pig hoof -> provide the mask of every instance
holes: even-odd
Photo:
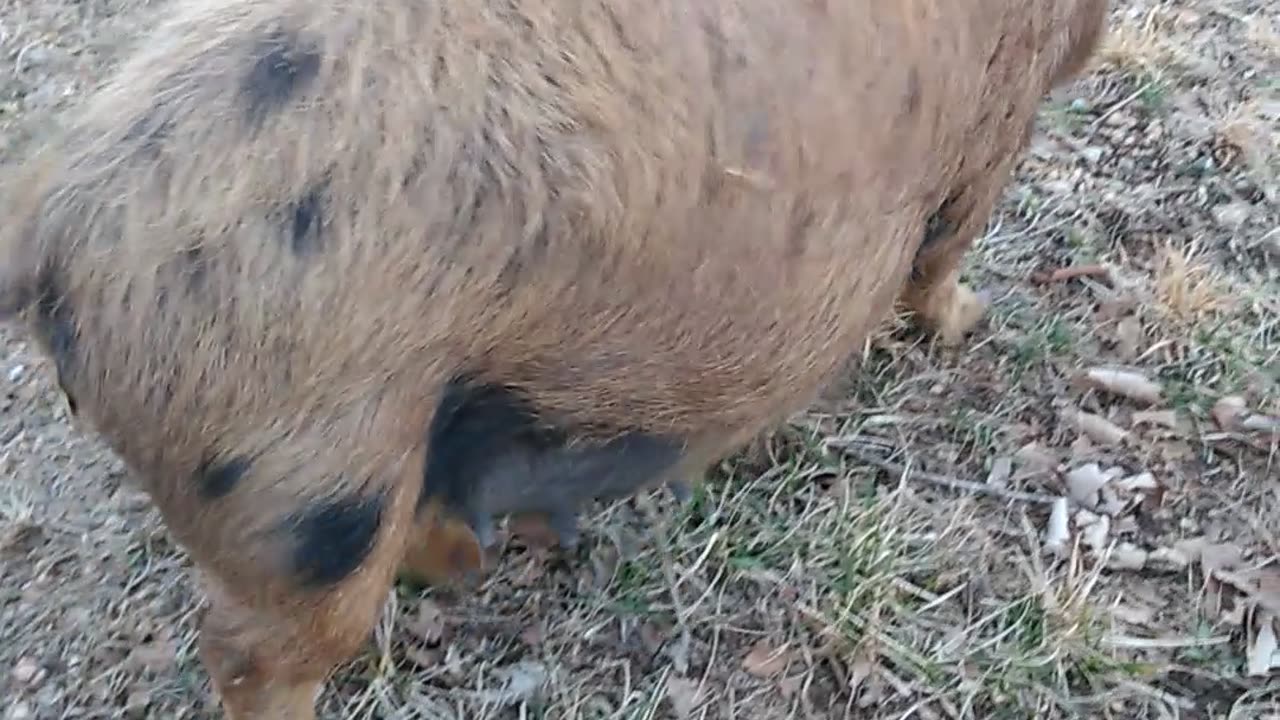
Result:
[[[951,345],[960,344],[965,336],[974,330],[986,313],[990,300],[990,291],[975,292],[964,284],[956,284],[953,304],[941,329],[941,334],[946,344]]]

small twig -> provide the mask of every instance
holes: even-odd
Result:
[[[980,494],[998,497],[1008,500],[1045,504],[1051,504],[1057,501],[1057,497],[1036,493],[1032,493],[1009,490],[977,482],[958,479],[913,469],[869,455],[850,446],[834,446],[846,454],[860,461],[891,473],[904,475],[908,478],[956,490],[964,490]]]
[[[1114,104],[1092,122],[1088,129],[1090,133],[1097,130],[1105,121],[1117,112],[1127,106],[1140,97],[1145,92],[1155,84],[1149,81],[1141,85],[1132,93]]]
[[[1066,281],[1071,279],[1085,277],[1096,277],[1109,279],[1110,271],[1106,266],[1098,264],[1065,267],[1049,272],[1036,272],[1031,275],[1032,282],[1039,284],[1048,284]]]
[[[1191,647],[1205,647],[1230,642],[1231,638],[1229,635],[1220,635],[1203,638],[1191,637],[1147,638],[1122,635],[1109,635],[1102,638],[1103,643],[1116,647],[1131,649],[1175,649]]]

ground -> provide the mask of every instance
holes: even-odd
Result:
[[[1046,102],[1036,140],[965,268],[968,280],[992,294],[991,315],[966,344],[949,351],[904,328],[870,343],[842,393],[721,466],[685,507],[660,492],[598,511],[587,521],[588,543],[573,557],[509,546],[494,577],[471,596],[398,586],[365,652],[342,668],[320,699],[322,717],[773,718],[777,717],[954,718],[1280,718],[1280,654],[1273,653],[1280,607],[1280,320],[1280,6],[1263,0],[1116,0],[1111,34],[1088,73]],[[69,423],[64,403],[28,339],[6,327],[0,337],[0,718],[215,717],[206,677],[192,650],[197,609],[187,562],[111,453]],[[81,96],[111,68],[121,46],[164,4],[159,0],[0,0],[0,162],[10,162],[52,112]]]

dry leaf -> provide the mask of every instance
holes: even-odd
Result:
[[[851,695],[857,696],[859,690],[868,677],[872,675],[876,665],[875,652],[871,650],[864,644],[857,653],[849,669],[848,688]]]
[[[1120,290],[1111,291],[1101,290],[1098,295],[1098,308],[1097,317],[1104,321],[1118,318],[1132,312],[1139,305],[1139,300],[1133,293]]]
[[[1243,398],[1236,396],[1226,396],[1216,402],[1211,411],[1211,415],[1220,428],[1227,430],[1236,429],[1238,422],[1248,414],[1247,406]]]
[[[1243,561],[1243,550],[1237,545],[1230,543],[1214,543],[1205,545],[1201,548],[1199,559],[1205,574],[1213,573],[1219,570],[1231,570],[1240,566]]]
[[[1073,463],[1079,463],[1088,460],[1096,455],[1096,444],[1086,434],[1079,434],[1070,446],[1071,453],[1070,458]]]
[[[1130,360],[1136,357],[1143,339],[1143,330],[1140,322],[1137,317],[1129,316],[1118,322],[1115,331],[1117,343],[1117,352],[1122,359]]]
[[[42,669],[39,663],[29,657],[23,657],[18,660],[11,672],[12,678],[20,685],[26,686],[35,684],[37,678],[41,673]]]
[[[1110,518],[1104,514],[1100,516],[1095,516],[1092,521],[1082,527],[1081,538],[1084,544],[1095,551],[1101,551],[1105,546],[1110,528]]]
[[[1069,538],[1069,506],[1067,498],[1059,497],[1053,504],[1045,533],[1044,541],[1047,548],[1056,553],[1063,551]]]
[[[1244,399],[1238,396],[1228,396],[1220,399],[1213,407],[1211,413],[1213,418],[1220,428],[1227,431],[1240,431],[1266,433],[1280,433],[1280,418],[1269,416],[1265,414],[1251,412],[1247,407]]]
[[[1149,625],[1155,618],[1155,609],[1146,605],[1138,605],[1120,602],[1111,608],[1112,615],[1126,623],[1133,625]]]
[[[1114,516],[1118,516],[1125,510],[1127,503],[1121,499],[1113,483],[1109,483],[1101,488],[1100,493],[1101,500],[1099,504],[1099,510],[1106,515]]]
[[[1191,561],[1186,552],[1175,548],[1158,548],[1148,553],[1146,566],[1169,570],[1180,570],[1186,568]]]
[[[149,706],[152,698],[152,693],[140,689],[132,691],[126,696],[125,709],[126,714],[132,716],[137,716]]]
[[[1232,543],[1212,543],[1202,536],[1182,540],[1175,543],[1174,548],[1182,553],[1191,561],[1198,561],[1201,565],[1204,575],[1209,576],[1224,570],[1232,570],[1240,566],[1243,561],[1243,551],[1239,546]]]
[[[1055,457],[1035,442],[1030,442],[1014,453],[1013,460],[1020,470],[1027,473],[1048,472],[1053,470],[1057,463]]]
[[[1132,418],[1132,426],[1150,425],[1158,426],[1170,429],[1174,429],[1177,424],[1177,414],[1175,410],[1160,410],[1138,411],[1133,413]]]
[[[792,676],[781,679],[777,684],[779,695],[783,698],[789,700],[800,690],[804,682],[804,677]]]
[[[519,637],[522,642],[531,647],[536,647],[542,644],[545,639],[545,633],[540,625],[535,624],[527,627],[520,632]]]
[[[686,718],[693,714],[702,701],[700,683],[695,680],[669,675],[666,684],[666,695],[677,718]]]
[[[444,618],[440,607],[432,600],[428,598],[423,598],[419,601],[418,610],[416,616],[405,624],[406,629],[427,644],[434,644],[440,641],[444,628]]]
[[[531,544],[529,551],[529,556],[527,560],[514,575],[510,581],[513,586],[522,588],[531,587],[540,582],[545,575],[547,564],[545,556],[547,552],[545,546]]]
[[[1161,457],[1165,462],[1174,463],[1187,461],[1195,456],[1195,452],[1188,443],[1177,441],[1165,441],[1158,444],[1158,451]]]
[[[868,709],[882,704],[889,692],[888,684],[880,672],[873,672],[862,682],[862,691],[855,704],[859,709]]]
[[[767,639],[760,639],[745,657],[742,663],[744,669],[753,676],[764,678],[775,675],[783,670],[788,663],[790,654],[785,647],[773,649]]]
[[[1083,528],[1097,521],[1100,516],[1087,509],[1079,509],[1076,513],[1073,519],[1074,523],[1077,528]]]
[[[1128,436],[1127,432],[1101,416],[1078,410],[1068,410],[1064,412],[1065,419],[1073,424],[1086,436],[1095,442],[1105,445],[1118,445]]]
[[[166,639],[158,639],[151,642],[136,645],[130,652],[126,662],[135,667],[158,672],[166,670],[175,662],[175,646]]]
[[[1092,509],[1097,508],[1099,501],[1099,492],[1106,483],[1108,479],[1097,463],[1089,463],[1069,472],[1065,479],[1069,497],[1081,506]]]
[[[1111,483],[1116,487],[1126,492],[1134,492],[1152,490],[1157,489],[1159,486],[1154,477],[1150,472],[1144,472],[1139,474],[1126,477]]]
[[[1251,414],[1240,421],[1239,425],[1240,429],[1248,432],[1271,433],[1280,433],[1280,418],[1259,414]]]
[[[405,656],[416,665],[422,668],[433,669],[437,669],[441,662],[441,653],[436,650],[426,650],[411,644],[405,648]]]
[[[1247,651],[1247,674],[1251,676],[1266,676],[1275,668],[1280,668],[1280,645],[1277,641],[1274,617],[1269,613],[1259,613],[1259,626],[1253,641]]]
[[[1215,569],[1211,576],[1217,580],[1230,585],[1246,595],[1249,602],[1274,614],[1280,615],[1280,569],[1269,566],[1249,572],[1239,572],[1227,569]]]
[[[990,486],[1003,488],[1007,486],[1010,477],[1012,473],[1012,458],[1006,457],[999,457],[994,460],[985,482]]]
[[[1106,566],[1113,569],[1122,570],[1140,570],[1146,566],[1148,559],[1148,552],[1132,543],[1122,542],[1115,547],[1107,558]]]
[[[1162,387],[1138,372],[1106,368],[1094,368],[1086,372],[1086,377],[1094,386],[1115,394],[1119,395],[1150,405],[1162,402]]]

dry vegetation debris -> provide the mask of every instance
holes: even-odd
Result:
[[[685,508],[656,495],[605,508],[587,524],[588,540],[574,557],[511,544],[497,575],[470,597],[397,586],[366,652],[343,668],[322,702],[326,717],[771,718],[777,717],[974,718],[1280,718],[1280,429],[1280,7],[1257,0],[1116,0],[1114,31],[1089,74],[1047,102],[1036,141],[967,266],[968,277],[995,298],[989,322],[960,352],[943,352],[911,332],[887,333],[869,348],[843,394],[723,465]],[[0,421],[0,718],[212,717],[208,688],[192,649],[195,603],[184,559],[108,452],[74,427],[28,340],[4,330]],[[130,37],[164,0],[0,0],[0,162],[10,162],[56,110],[81,94],[109,69],[118,43]]]

